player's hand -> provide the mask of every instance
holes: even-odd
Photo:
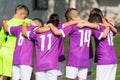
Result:
[[[105,24],[101,24],[102,26],[106,28],[107,27],[111,27],[111,25],[107,23],[103,23]]]
[[[50,23],[46,25],[50,28],[55,25],[52,24]]]
[[[105,19],[109,22],[113,22],[114,24],[114,20],[111,18],[107,18]]]
[[[3,19],[2,22],[3,27],[5,24],[7,24],[7,21],[9,20]]]
[[[77,26],[79,28],[83,28],[85,26],[84,23],[78,23]]]

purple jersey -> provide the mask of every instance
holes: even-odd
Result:
[[[35,70],[36,72],[44,70],[55,69],[59,69],[58,64],[58,58],[59,54],[58,47],[59,41],[59,37],[54,35],[51,31],[48,31],[40,34],[38,34],[31,32],[30,31],[28,38],[33,39],[36,41],[36,57]]]
[[[33,41],[29,40],[26,38],[22,36],[22,26],[17,26],[19,27],[10,27],[9,29],[9,33],[12,34],[16,35],[17,38],[16,43],[15,52],[14,50],[13,64],[17,64],[28,65],[32,65],[32,59],[34,51],[33,48],[34,50],[34,45]],[[29,25],[28,30],[31,30],[36,27],[30,26]]]
[[[113,64],[117,64],[118,63],[115,49],[114,47],[113,38],[114,33],[110,30],[108,34],[107,38],[98,40],[98,39],[95,38],[96,48],[95,61],[98,65],[102,65]],[[100,31],[103,31],[104,29],[105,28],[101,26],[100,29]]]
[[[69,47],[70,45],[69,49],[68,56],[67,66],[83,67],[89,67],[89,59],[90,47],[90,43],[91,37],[94,32],[95,31],[89,28],[85,27],[81,29],[79,29],[75,26],[77,25],[72,25],[69,27],[67,27],[63,29],[61,29],[61,31],[63,35],[63,37],[69,34],[70,38],[69,39],[69,44],[70,42]],[[101,34],[101,32],[98,33]],[[100,36],[95,36],[98,37]]]
[[[64,44],[64,38],[62,37],[60,37],[59,48],[59,54],[60,54],[58,58],[59,62],[66,60],[65,59]],[[64,25],[63,24],[64,22],[61,22],[58,26],[59,29],[64,28]]]

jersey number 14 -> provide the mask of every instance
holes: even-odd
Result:
[[[83,43],[87,43],[87,47],[89,47],[91,35],[91,31],[89,30],[79,30],[80,36],[80,47],[81,47],[85,44]]]

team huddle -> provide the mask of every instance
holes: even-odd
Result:
[[[60,22],[59,17],[59,15],[55,13],[51,14],[48,21],[44,25],[43,22],[38,18],[31,20],[27,18],[25,18],[29,15],[29,11],[26,6],[22,4],[23,5],[18,5],[15,10],[15,13],[12,19],[8,20],[3,20],[2,23],[3,26],[0,33],[0,80],[3,80],[3,76],[13,77],[12,78],[12,80],[29,80],[31,79],[31,75],[35,74],[35,80],[62,80],[62,75],[65,74],[66,80],[92,80],[92,66],[93,58],[96,65],[96,80],[115,80],[117,66],[118,62],[115,49],[113,40],[113,36],[117,33],[117,29],[115,27],[114,20],[110,18],[106,18],[104,17],[102,12],[99,8],[95,8],[91,10],[88,20],[89,21],[81,20],[80,17],[80,13],[77,9],[73,8],[68,8],[65,13],[65,15],[66,21]],[[65,45],[64,44],[64,38],[68,35],[69,37],[69,45],[68,54],[67,58],[66,58],[64,50]],[[92,40],[91,42],[92,37],[94,37],[95,45],[95,56],[93,53],[92,44]],[[63,64],[66,59],[66,65]],[[63,68],[66,67],[66,69]]]

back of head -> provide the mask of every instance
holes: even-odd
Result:
[[[98,23],[103,23],[102,20],[102,19],[101,15],[95,13],[90,15],[88,21],[90,22],[92,22],[95,23],[93,22]]]
[[[93,8],[90,13],[90,15],[94,14],[98,14],[103,18],[104,17],[102,11],[98,8]]]
[[[43,21],[39,18],[34,18],[33,21],[35,21],[36,24],[41,27],[43,26]]]
[[[54,13],[52,14],[51,14],[47,23],[48,25],[48,23],[52,23],[53,25],[57,27],[59,23],[59,15],[55,13]]]
[[[77,9],[73,8],[71,8],[67,9],[67,11],[65,13],[65,17],[67,21],[71,20],[73,16],[74,17],[76,18],[80,17],[80,13]]]
[[[29,9],[27,8],[28,7],[23,4],[21,4],[17,6],[15,10],[15,14],[19,13],[24,14],[26,14],[27,17],[29,14]]]

